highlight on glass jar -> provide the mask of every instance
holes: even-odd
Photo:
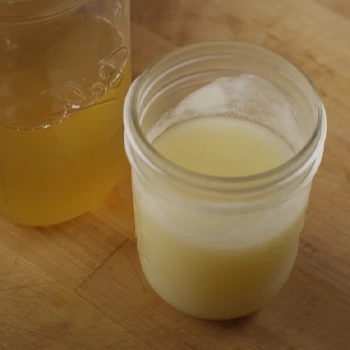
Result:
[[[128,93],[124,109],[125,147],[131,166],[138,250],[143,270],[151,286],[168,303],[185,313],[199,318],[223,320],[244,316],[261,308],[273,299],[287,280],[295,261],[312,181],[321,161],[326,134],[326,114],[317,92],[307,77],[294,65],[278,55],[261,47],[237,42],[207,42],[184,47],[163,58],[142,74],[133,84]]]
[[[16,223],[38,226],[50,225],[74,218],[96,205],[116,184],[118,177],[127,166],[127,160],[124,151],[122,114],[125,95],[131,83],[129,44],[129,0],[30,0],[5,2],[0,5],[0,213]]]

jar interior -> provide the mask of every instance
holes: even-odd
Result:
[[[139,122],[142,132],[150,143],[170,127],[180,122],[205,115],[216,116],[228,116],[245,120],[262,125],[272,131],[280,137],[288,144],[295,154],[301,151],[313,136],[318,120],[318,97],[309,81],[303,73],[293,65],[277,55],[265,49],[253,46],[215,44],[210,45],[198,46],[197,50],[180,50],[162,60],[148,70],[142,81],[142,86],[138,94]],[[189,94],[218,79],[228,77],[232,80],[236,79],[235,86],[231,86],[231,91],[226,91],[230,98],[230,104],[226,106],[218,105],[208,110],[204,108],[194,109],[177,107]],[[244,77],[249,77],[245,80],[256,80],[255,86],[249,86],[247,91],[237,88]]]

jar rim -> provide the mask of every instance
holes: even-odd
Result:
[[[252,190],[259,188],[288,182],[290,178],[297,176],[310,167],[314,161],[321,157],[327,129],[327,123],[325,110],[316,88],[305,72],[292,62],[277,53],[262,46],[238,41],[205,41],[184,46],[169,53],[157,60],[152,64],[135,80],[130,89],[125,102],[124,113],[124,119],[126,139],[137,152],[139,156],[155,170],[191,185],[198,187],[198,182],[202,188],[217,190],[219,184],[224,185],[223,191],[231,190],[236,192],[238,185],[247,184],[243,191]],[[225,177],[202,174],[186,169],[172,162],[160,154],[147,139],[146,135],[142,131],[138,119],[137,103],[142,83],[150,72],[162,63],[176,55],[180,55],[189,51],[211,46],[218,47],[223,45],[232,47],[243,48],[255,50],[279,59],[292,68],[307,82],[317,100],[317,117],[313,133],[303,147],[288,160],[280,165],[274,168],[260,173],[247,176],[231,177]]]

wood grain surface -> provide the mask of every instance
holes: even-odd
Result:
[[[323,163],[314,183],[311,201],[296,266],[287,284],[277,298],[268,306],[253,316],[237,321],[217,323],[202,321],[185,316],[168,306],[151,290],[141,271],[133,238],[133,220],[129,173],[127,172],[118,186],[98,208],[74,221],[47,229],[24,228],[0,220],[0,350],[122,350],[134,349],[185,350],[350,350],[350,38],[350,0],[132,0],[132,55],[134,76],[138,75],[153,61],[176,47],[198,41],[218,39],[240,40],[260,44],[283,55],[297,64],[310,76],[318,88],[328,113],[329,130]]]

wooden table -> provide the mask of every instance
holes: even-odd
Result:
[[[202,40],[232,39],[261,44],[278,52],[298,64],[313,80],[321,93],[329,118],[329,132],[323,163],[314,183],[310,207],[296,265],[289,281],[275,301],[255,315],[241,320],[221,323],[207,322],[184,316],[164,303],[149,287],[141,271],[134,242],[129,240],[134,235],[129,173],[99,208],[72,222],[48,229],[35,229],[19,227],[2,220],[0,238],[0,350],[125,350],[130,349],[195,350],[350,350],[350,37],[350,2],[345,0],[132,0],[132,43],[134,76],[138,75],[156,58],[178,46]]]

